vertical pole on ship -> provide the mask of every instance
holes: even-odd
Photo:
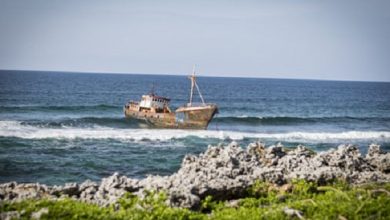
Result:
[[[192,74],[189,78],[191,79],[191,87],[190,98],[189,105],[192,106],[193,95],[193,91],[195,83],[195,63],[193,66],[193,70]]]
[[[194,87],[195,85],[198,92],[201,99],[203,105],[205,105],[205,103],[202,95],[198,86],[196,82],[195,71],[195,65],[194,63],[193,70],[191,77],[190,75],[189,78],[191,81],[191,88],[190,99],[189,106],[192,106],[193,95],[194,91]]]

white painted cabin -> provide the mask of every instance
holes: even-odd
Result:
[[[153,108],[158,109],[163,109],[169,105],[170,100],[164,97],[157,96],[152,94],[148,94],[150,95],[143,95],[139,104],[140,108],[145,108],[149,109]]]

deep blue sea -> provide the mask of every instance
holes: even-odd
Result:
[[[139,100],[142,94],[148,94],[153,84],[156,94],[172,98],[171,108],[175,109],[188,101],[190,83],[186,76],[107,74],[17,71],[0,71],[0,183],[9,181],[28,182],[39,182],[49,184],[60,184],[71,181],[80,182],[89,179],[97,181],[116,172],[135,178],[142,178],[149,174],[169,175],[177,170],[185,154],[198,154],[204,151],[209,144],[228,143],[235,139],[242,147],[251,142],[259,140],[269,145],[280,142],[286,146],[306,145],[316,151],[322,151],[348,143],[355,144],[365,153],[370,143],[380,143],[385,151],[390,151],[390,83],[300,80],[280,79],[204,77],[198,77],[198,84],[207,102],[218,103],[219,113],[209,126],[209,130],[181,130],[148,128],[142,121],[125,119],[122,108],[128,100]]]

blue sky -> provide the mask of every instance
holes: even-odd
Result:
[[[390,81],[390,1],[265,1],[132,1],[46,0],[23,1],[15,0],[0,0],[0,69],[49,70],[87,72],[143,73],[150,74],[189,74],[196,63],[200,75],[319,79],[342,80]]]

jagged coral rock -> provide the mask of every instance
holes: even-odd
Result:
[[[141,180],[129,178],[115,173],[111,176],[103,179],[100,184],[88,180],[79,185],[75,183],[68,183],[63,186],[57,186],[49,187],[38,183],[28,184],[19,184],[12,182],[0,185],[0,200],[20,200],[30,198],[40,198],[47,197],[57,198],[63,196],[67,196],[104,206],[115,203],[127,192],[134,193],[142,198],[146,191],[163,191],[167,193],[167,204],[180,207],[193,208],[199,207],[200,201],[210,195],[217,199],[238,199],[243,197],[247,191],[257,180],[270,182],[279,185],[283,185],[294,179],[301,179],[323,183],[339,178],[353,184],[372,182],[390,182],[390,153],[386,153],[381,150],[379,145],[370,145],[367,156],[363,157],[356,146],[350,145],[340,145],[338,148],[316,154],[311,150],[299,144],[295,149],[286,149],[280,144],[268,147],[259,142],[249,144],[246,150],[241,148],[235,141],[228,145],[209,146],[207,150],[199,155],[186,155],[183,159],[180,169],[175,173],[169,176],[148,176]]]

